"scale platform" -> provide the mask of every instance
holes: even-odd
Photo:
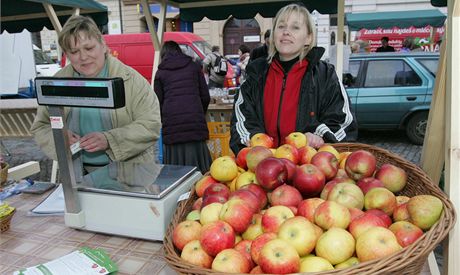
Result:
[[[84,181],[77,184],[77,196],[80,203],[83,220],[73,224],[74,219],[66,219],[66,226],[92,231],[151,240],[163,240],[168,225],[175,211],[178,200],[181,195],[188,192],[193,184],[202,176],[196,167],[187,166],[164,165],[153,163],[129,163],[115,162],[84,176]]]

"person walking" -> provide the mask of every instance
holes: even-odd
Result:
[[[216,60],[219,58],[223,58],[220,52],[220,50],[219,46],[212,46],[212,53],[209,54],[204,58],[203,63],[203,70],[208,76],[208,85],[209,89],[216,88],[223,88],[224,81],[225,79],[225,75],[218,75],[214,69],[215,66],[218,65]]]
[[[238,50],[239,58],[237,65],[239,69],[240,74],[239,83],[241,84],[245,81],[246,67],[249,62],[250,56],[250,51],[249,47],[243,44],[241,45],[240,45]]]
[[[324,48],[315,47],[316,43],[315,25],[311,15],[305,7],[298,4],[290,4],[281,9],[275,17],[270,40],[269,55],[267,59],[260,58],[249,64],[246,69],[246,80],[235,97],[234,109],[231,121],[231,134],[230,147],[235,154],[248,145],[251,137],[258,133],[266,133],[274,139],[275,147],[283,144],[286,136],[295,131],[305,133],[310,146],[317,148],[327,142],[351,141],[357,138],[357,125],[350,108],[350,101],[347,94],[338,77],[333,66],[320,59],[325,52]]]
[[[377,48],[376,51],[377,52],[395,52],[395,51],[394,47],[390,46],[389,43],[389,38],[385,36],[381,38],[381,42],[382,46]]]
[[[205,117],[210,101],[209,91],[203,74],[200,65],[194,62],[192,58],[182,52],[179,45],[173,41],[166,41],[160,52],[161,63],[159,65],[154,81],[154,90],[158,97],[160,104],[161,110],[164,162],[165,164],[184,165],[196,166],[203,174],[208,171],[212,160],[206,141],[209,137],[209,134]]]

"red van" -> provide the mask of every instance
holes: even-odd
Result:
[[[122,62],[138,71],[142,75],[151,83],[152,68],[154,53],[154,47],[149,33],[139,33],[137,34],[104,35],[104,38],[109,49],[112,55],[120,59]],[[204,39],[197,35],[189,32],[164,32],[164,41],[173,41],[177,42],[183,51],[185,53],[191,56],[194,60],[199,61],[203,60],[205,56],[211,52],[211,47]],[[228,74],[231,79],[233,76],[233,72],[229,72]],[[226,79],[226,84],[233,82]]]

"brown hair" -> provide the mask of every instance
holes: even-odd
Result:
[[[101,44],[105,45],[105,42],[100,31],[95,23],[92,18],[78,15],[72,15],[67,21],[64,25],[58,37],[58,42],[63,51],[67,52],[71,50],[71,44],[72,38],[75,43],[79,40],[83,33],[88,38],[94,38]]]

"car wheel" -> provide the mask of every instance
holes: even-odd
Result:
[[[426,112],[420,112],[415,114],[409,119],[409,120],[406,127],[406,134],[412,143],[416,144],[417,145],[422,145],[424,140],[428,119],[428,113]]]

